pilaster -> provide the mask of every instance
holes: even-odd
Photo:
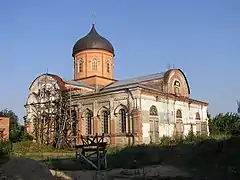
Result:
[[[111,119],[111,125],[110,123],[111,127],[110,130],[111,140],[111,144],[114,145],[116,144],[116,124],[115,119]]]
[[[83,118],[82,117],[83,113],[79,110],[81,109],[78,109],[78,117],[77,115],[78,119],[78,124],[77,122],[78,127],[77,130],[78,128],[77,137],[76,143],[79,144],[81,143],[80,136],[83,135],[83,131],[82,133],[83,127],[83,123],[82,125],[83,122]]]
[[[111,140],[111,144],[114,145],[116,144],[116,122],[114,112],[114,98],[110,98],[109,104],[110,116],[110,123],[109,121],[110,125],[110,130]]]
[[[134,126],[133,131],[135,132],[132,132],[136,135],[137,135],[138,144],[142,144],[143,142],[142,126],[142,122],[141,111],[138,109],[134,109],[132,112],[132,118]]]
[[[93,132],[94,136],[96,133],[100,134],[100,132],[101,132],[99,128],[100,128],[99,125],[99,121],[100,121],[98,117],[96,115],[93,119]]]

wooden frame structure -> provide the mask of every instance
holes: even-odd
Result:
[[[78,145],[76,145],[76,159],[79,160],[84,161],[91,165],[91,166],[97,170],[99,170],[103,168],[106,169],[107,167],[107,161],[106,156],[108,144],[104,140],[104,135],[103,133],[100,137],[97,133],[95,136],[82,136],[81,134],[81,138],[82,144]]]
[[[38,80],[37,85],[37,91],[31,93],[32,98],[33,96],[34,101],[25,105],[25,108],[31,109],[33,118],[32,121],[33,126],[33,130],[30,134],[33,136],[37,143],[41,144],[45,144],[49,145],[50,143],[54,147],[58,149],[67,148],[74,148],[76,144],[77,132],[77,109],[76,105],[72,105],[71,100],[71,88],[68,90],[62,90],[58,88],[58,85],[55,81],[53,85],[47,80],[47,76],[41,80]],[[25,123],[28,124],[27,120]]]

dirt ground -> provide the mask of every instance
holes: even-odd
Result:
[[[51,170],[51,172],[53,175],[58,177],[62,179],[69,180],[81,179],[88,180],[100,179],[109,180],[120,180],[141,179],[152,179],[157,178],[158,180],[161,176],[161,179],[167,178],[168,179],[173,179],[177,177],[183,179],[189,179],[191,178],[189,174],[185,172],[183,172],[176,168],[172,166],[169,166],[157,165],[155,166],[149,166],[139,169],[116,169],[108,171],[102,171],[98,172],[93,170],[91,171],[65,171],[63,172]]]
[[[39,179],[48,180],[53,180],[57,179],[68,180],[75,180],[79,179],[90,180],[98,179],[105,180],[118,180],[123,179],[127,180],[134,179],[140,179],[144,178],[145,179],[149,178],[150,179],[154,179],[154,177],[184,177],[184,180],[191,176],[187,173],[182,171],[172,166],[165,166],[161,165],[149,166],[139,169],[124,169],[120,168],[107,171],[97,171],[93,170],[83,171],[63,171],[49,170],[46,165],[41,162],[26,158],[9,158],[5,163],[1,165],[0,170],[0,179],[6,179],[15,180],[19,179],[26,180],[41,180]]]
[[[56,180],[57,178],[53,176],[48,168],[42,163],[31,159],[25,158],[9,158],[5,163],[1,165],[0,170],[0,179],[15,180],[41,180],[39,179],[46,180]]]

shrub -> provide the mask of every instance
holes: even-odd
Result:
[[[11,145],[9,141],[2,141],[4,142],[0,142],[0,158],[3,158],[9,156],[11,151]]]
[[[223,114],[221,113],[212,118],[209,115],[209,129],[211,134],[227,134],[236,136],[240,135],[240,118],[239,114],[235,113],[229,113]]]
[[[191,127],[189,131],[187,136],[185,137],[185,141],[188,143],[192,143],[196,141],[197,136],[196,136],[193,131],[193,127],[191,124]]]
[[[163,136],[160,140],[160,145],[165,146],[169,146],[173,144],[173,140],[169,137],[167,136]]]
[[[34,137],[27,133],[24,133],[23,137],[22,138],[23,141],[33,141],[34,139]]]

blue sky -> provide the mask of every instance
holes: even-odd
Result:
[[[187,76],[190,85],[192,98],[210,102],[209,109],[212,114],[231,111],[235,113],[237,108],[236,100],[240,98],[240,86],[238,72],[240,61],[240,0],[203,0],[199,1],[185,0],[171,0],[167,1],[159,0],[144,1],[136,0],[123,0],[119,1],[113,0],[94,1],[72,0],[67,1],[49,0],[34,1],[30,0],[12,1],[2,0],[0,4],[0,60],[1,64],[0,75],[1,86],[0,91],[0,109],[5,108],[12,109],[22,119],[25,113],[24,106],[27,96],[29,86],[36,76],[47,71],[57,74],[66,79],[73,79],[73,61],[71,55],[72,47],[78,38],[82,37],[90,30],[92,18],[91,13],[95,13],[95,23],[98,32],[112,42],[116,50],[115,67],[115,78],[119,79],[165,71],[169,64],[174,64],[176,68],[181,68]]]

